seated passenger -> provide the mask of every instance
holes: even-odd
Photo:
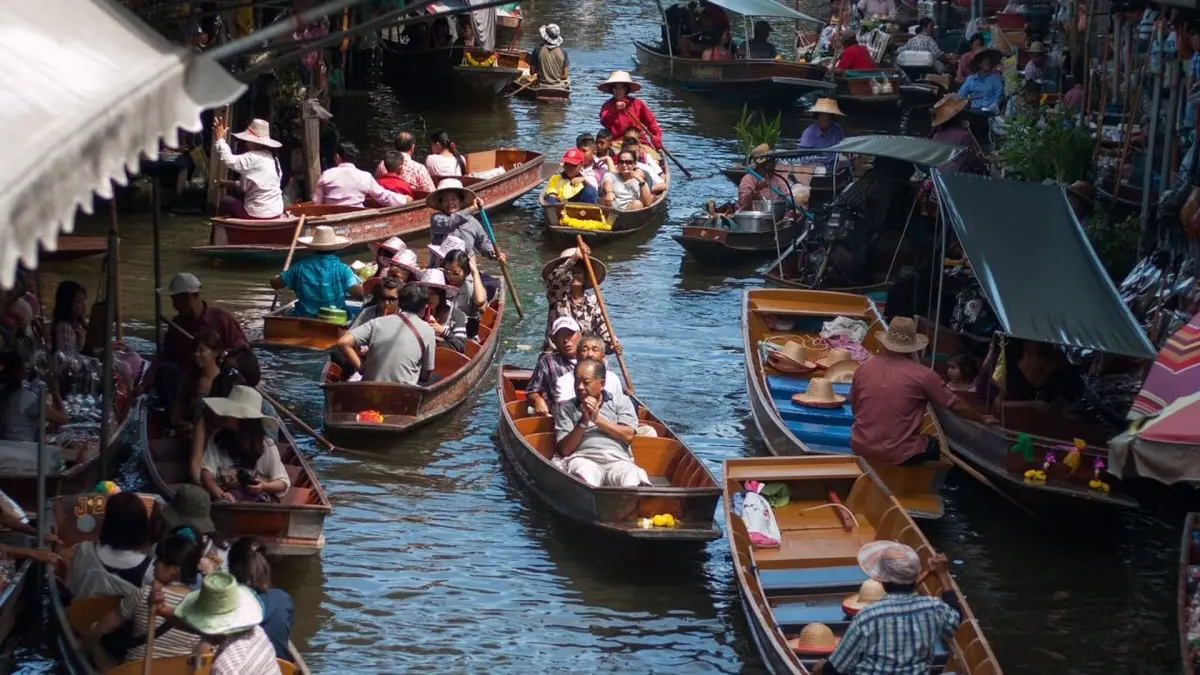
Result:
[[[957,95],[969,100],[971,111],[998,113],[999,102],[1004,90],[1003,78],[995,69],[1002,57],[998,50],[984,49],[972,56],[972,65],[975,72],[966,78],[958,90]]]
[[[121,492],[106,499],[104,520],[101,524],[98,541],[80,543],[76,548],[68,569],[66,585],[73,598],[84,598],[99,595],[135,595],[148,576],[151,562],[149,554],[150,522],[147,510],[140,497],[131,492]]]
[[[438,130],[429,135],[430,151],[426,158],[425,163],[429,173],[434,181],[439,181],[447,177],[461,177],[467,174],[466,159],[457,151],[457,146],[446,131]]]
[[[344,377],[360,371],[364,380],[414,385],[420,380],[428,380],[435,366],[436,336],[431,326],[418,315],[426,308],[429,296],[428,290],[423,284],[413,283],[403,287],[400,292],[400,312],[373,320],[346,332],[338,341],[337,345],[345,361]],[[368,347],[365,359],[359,356],[358,347]]]
[[[589,333],[584,333],[579,337],[576,347],[576,354],[579,361],[590,359],[605,363],[605,344],[603,339],[597,335]],[[567,401],[574,396],[575,386],[574,368],[558,376],[555,382],[555,401]],[[605,391],[614,396],[626,396],[620,376],[608,369],[606,364],[606,375],[603,386]]]
[[[371,320],[393,314],[398,310],[399,296],[401,284],[398,280],[388,276],[380,282],[375,294],[370,302],[363,307],[350,326],[351,330]],[[334,351],[331,355],[335,362],[340,362],[335,358],[340,352]]]
[[[719,40],[714,44],[703,49],[701,56],[701,60],[712,61],[726,61],[733,60],[736,49],[733,43],[732,36],[730,31],[727,27],[721,34]]]
[[[427,269],[422,272],[419,283],[428,289],[428,297],[426,311],[426,321],[436,336],[437,341],[442,342],[460,353],[464,351],[467,338],[466,317],[451,301],[458,293],[458,288],[447,285],[444,271],[440,269]]]
[[[598,203],[597,190],[587,182],[581,171],[581,166],[584,161],[584,154],[577,148],[571,148],[564,155],[562,160],[563,166],[562,171],[551,176],[544,191],[545,201],[550,204],[571,202],[594,204]]]
[[[551,330],[551,338],[555,351],[543,353],[539,358],[531,374],[525,390],[528,401],[537,415],[551,416],[559,399],[556,384],[562,376],[569,374],[573,384],[573,373],[577,360],[577,346],[580,336],[579,323],[569,316],[561,316],[554,321]],[[574,397],[574,387],[563,400]]]
[[[772,31],[770,24],[764,20],[757,20],[753,27],[753,37],[745,46],[743,50],[746,58],[752,59],[774,60],[777,56],[777,48],[769,42],[769,37]]]
[[[284,590],[272,587],[271,566],[265,555],[265,547],[262,541],[256,537],[242,537],[235,542],[229,552],[229,572],[242,584],[255,592],[263,608],[263,620],[259,623],[275,650],[276,658],[290,661],[294,658],[291,654],[289,644],[294,615],[294,604],[290,595]]]
[[[28,366],[15,351],[0,352],[0,439],[8,441],[36,442],[40,432],[40,398],[37,390],[30,386]],[[46,422],[55,425],[67,424],[69,419],[60,402],[47,395],[45,406]]]
[[[859,70],[870,70],[877,67],[867,47],[858,43],[856,33],[852,30],[847,30],[842,33],[843,50],[833,72],[841,72]]]
[[[627,134],[621,145],[621,151],[633,151],[638,160],[635,175],[646,181],[652,194],[657,195],[666,191],[666,184],[663,178],[662,170],[657,160],[646,151],[646,146],[642,145],[636,134],[636,130],[631,130],[633,134]]]
[[[226,572],[215,572],[204,578],[201,588],[188,594],[174,610],[175,618],[203,637],[204,643],[212,647],[214,652],[211,669],[212,675],[277,675],[281,672],[271,640],[260,625],[264,619],[264,608],[254,591],[239,584],[233,576]]]
[[[402,177],[401,172],[404,168],[405,158],[403,153],[393,150],[386,153],[383,161],[384,173],[376,176],[377,183],[385,189],[393,193],[405,196],[411,199],[413,191],[411,184]]]
[[[337,252],[347,247],[350,243],[348,239],[337,235],[331,226],[317,226],[313,236],[300,237],[297,241],[314,252],[296,261],[287,269],[271,278],[270,286],[277,291],[287,288],[295,293],[297,300],[292,316],[311,318],[318,316],[320,309],[328,307],[346,310],[345,300],[347,293],[358,299],[363,296],[361,281],[351,268],[340,259]]]
[[[460,249],[449,253],[441,262],[447,285],[457,289],[454,305],[456,309],[462,312],[466,318],[467,337],[473,338],[477,336],[480,316],[488,301],[486,285],[479,272],[475,258]]]
[[[198,588],[201,576],[227,567],[228,542],[216,535],[216,526],[211,516],[212,498],[206,490],[198,485],[187,483],[178,486],[174,495],[161,510],[163,528],[171,535],[180,534],[194,538],[200,544],[201,556],[195,572],[192,576],[182,575],[182,582],[192,588]],[[200,468],[196,468],[197,476]]]
[[[213,429],[206,439],[200,474],[200,483],[216,501],[235,502],[276,502],[290,489],[290,480],[283,464],[275,441],[267,435],[264,426],[276,426],[279,422],[262,414],[263,398],[256,389],[239,385],[225,398],[206,397],[203,402],[212,415]]]
[[[653,201],[653,196],[645,180],[635,175],[638,162],[635,154],[630,151],[622,150],[617,159],[617,172],[607,174],[604,178],[602,204],[622,210],[634,210],[643,208],[650,205]]]
[[[359,169],[354,165],[359,156],[359,151],[353,143],[343,142],[334,154],[334,167],[325,170],[320,177],[313,192],[313,203],[321,204],[363,207],[368,197],[381,207],[400,206],[409,202],[410,198],[389,191],[380,185],[370,173]]]
[[[213,382],[220,373],[224,355],[224,348],[217,333],[210,329],[206,329],[195,335],[196,347],[193,364],[184,376],[183,384],[170,412],[170,425],[172,430],[179,435],[190,435],[194,424],[202,412],[203,406],[201,399],[209,395]]]
[[[603,363],[593,360],[583,360],[575,367],[575,398],[559,404],[555,412],[557,451],[565,460],[565,470],[592,486],[621,487],[635,487],[649,483],[646,473],[633,462],[631,444],[637,431],[638,419],[632,402],[627,396],[615,397],[603,389],[607,372]]]

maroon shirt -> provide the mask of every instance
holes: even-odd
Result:
[[[927,403],[949,408],[956,397],[934,371],[904,355],[881,353],[862,364],[854,373],[849,398],[854,414],[850,445],[853,452],[869,461],[896,465],[926,449],[927,441],[920,433]]]
[[[212,306],[205,302],[202,314],[196,319],[187,318],[177,314],[172,321],[193,336],[206,328],[214,330],[219,335],[226,350],[248,346],[248,341],[242,329],[232,314],[224,309]],[[191,363],[195,350],[195,338],[188,338],[173,327],[169,327],[160,357],[161,361],[186,365]]]

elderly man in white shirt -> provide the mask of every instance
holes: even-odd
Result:
[[[379,184],[371,174],[356,167],[355,163],[359,155],[357,147],[350,142],[342,142],[335,153],[334,158],[336,165],[322,173],[313,192],[313,202],[317,204],[339,205],[363,207],[368,197],[381,207],[402,206],[410,201],[407,196],[389,191]]]
[[[284,208],[281,186],[282,171],[272,150],[281,147],[280,143],[270,138],[269,122],[255,118],[245,131],[232,135],[247,145],[247,152],[235,155],[225,139],[228,129],[221,118],[215,117],[212,131],[217,139],[215,146],[217,157],[223,164],[240,175],[240,180],[232,183],[241,189],[243,196],[242,200],[230,195],[223,196],[220,206],[221,215],[245,219],[270,219],[282,216]]]

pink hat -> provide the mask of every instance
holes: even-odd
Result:
[[[408,270],[415,275],[421,274],[418,257],[415,251],[405,248],[397,252],[390,260],[393,265],[401,267]]]
[[[573,164],[577,165],[582,163],[584,160],[583,152],[577,148],[572,148],[567,150],[562,159],[562,164]]]

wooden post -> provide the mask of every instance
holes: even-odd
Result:
[[[311,200],[321,172],[320,159],[320,119],[314,107],[312,98],[303,102],[301,106],[302,114],[303,144],[306,185],[306,196]]]
[[[227,179],[227,167],[217,159],[216,148],[217,139],[214,133],[210,147],[209,156],[207,195],[207,202],[211,213],[217,213],[224,189],[217,183]],[[227,106],[214,110],[214,118],[218,117],[225,121],[226,126],[232,128],[231,106]]]

